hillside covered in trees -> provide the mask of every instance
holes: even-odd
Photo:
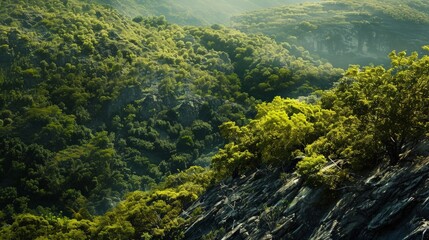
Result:
[[[14,214],[38,208],[41,212],[53,210],[69,216],[83,210],[93,213],[102,213],[113,205],[127,192],[139,189],[147,189],[165,177],[194,165],[206,166],[210,164],[209,155],[222,142],[217,126],[228,120],[243,122],[254,113],[253,106],[261,99],[276,95],[295,96],[306,94],[315,89],[328,88],[340,75],[342,71],[313,58],[307,53],[290,45],[280,45],[265,36],[246,35],[237,31],[217,26],[207,28],[189,27],[185,28],[170,24],[162,17],[127,19],[111,9],[78,1],[24,1],[17,3],[11,1],[2,5],[0,33],[0,82],[1,86],[0,103],[0,124],[1,194],[2,218],[7,221]],[[265,83],[263,76],[272,79]]]
[[[417,51],[421,53],[421,46],[426,44],[429,40],[429,5],[428,1],[412,0],[401,1],[397,0],[370,0],[366,1],[344,0],[328,0],[315,3],[306,3],[298,5],[290,5],[256,11],[233,17],[231,26],[247,33],[261,33],[271,36],[279,42],[284,41],[302,46],[312,53],[327,59],[335,66],[346,68],[350,64],[389,64],[385,57],[389,53],[394,50]]]
[[[216,1],[208,0],[182,0],[178,1],[174,0],[97,0],[98,3],[105,4],[114,8],[121,12],[123,14],[132,18],[140,16],[157,16],[164,15],[169,22],[181,25],[202,25],[223,24],[227,24],[232,16],[249,11],[288,4],[307,2],[316,2],[320,0],[267,0],[263,1],[255,0],[220,0]]]
[[[197,221],[205,209],[198,207],[185,210],[209,189],[223,185],[225,179],[237,178],[261,169],[288,174],[294,171],[307,186],[336,191],[355,181],[355,174],[371,170],[381,163],[395,165],[424,155],[429,131],[429,56],[415,53],[390,52],[390,67],[374,66],[362,67],[355,65],[344,71],[316,57],[303,48],[287,42],[278,43],[267,36],[248,34],[219,25],[209,27],[181,26],[169,23],[164,17],[126,17],[111,7],[76,0],[24,1],[2,1],[0,11],[0,233],[1,239],[182,239],[187,237],[185,229]],[[219,232],[207,234],[206,239],[215,239]],[[419,15],[415,14],[415,21],[420,21]]]

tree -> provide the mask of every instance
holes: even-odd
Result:
[[[407,152],[415,147],[418,142],[424,138],[429,129],[429,55],[419,58],[416,52],[408,56],[403,52],[397,53],[393,52],[389,55],[392,67],[387,70],[381,66],[360,68],[356,65],[349,68],[345,76],[340,82],[334,93],[338,96],[337,103],[338,109],[348,110],[359,119],[358,127],[362,133],[373,136],[374,144],[380,144],[389,157],[392,164],[396,164],[401,159],[406,156]],[[429,46],[424,48],[429,51]]]
[[[260,165],[269,165],[285,167],[290,167],[294,164],[293,160],[297,155],[301,155],[307,145],[326,133],[333,114],[332,111],[324,109],[317,105],[312,105],[292,99],[283,99],[277,96],[271,103],[261,103],[256,107],[258,112],[255,119],[245,126],[239,127],[233,122],[226,122],[220,126],[221,134],[229,141],[212,159],[212,167],[216,170],[219,175],[225,175],[236,169],[246,170],[254,168]]]

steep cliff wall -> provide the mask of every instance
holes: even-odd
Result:
[[[304,183],[303,179],[294,174],[284,175],[280,178],[279,173],[266,170],[260,170],[236,180],[230,180],[211,189],[189,208],[187,212],[197,211],[202,212],[186,230],[186,239],[429,239],[429,178],[429,158],[425,159],[421,158],[413,163],[405,163],[401,166],[383,166],[363,176],[355,176],[356,182],[335,191],[326,189],[309,187]]]
[[[328,0],[317,3],[298,4],[256,11],[233,17],[231,26],[248,33],[262,33],[273,37],[278,41],[302,46],[311,52],[329,60],[334,66],[346,67],[350,64],[388,64],[387,54],[393,50],[420,51],[422,46],[428,44],[429,40],[428,26],[429,22],[429,4],[423,1],[403,0],[363,0],[359,1],[353,0]]]
[[[355,23],[345,26],[328,26],[309,32],[303,33],[299,38],[299,44],[303,46],[311,52],[329,60],[336,66],[346,67],[350,63],[364,65],[369,63],[378,64],[385,64],[388,60],[386,56],[393,50],[402,51],[421,51],[421,46],[428,44],[427,39],[429,35],[427,25],[419,24],[411,25],[391,19],[385,19],[384,24],[364,22]]]

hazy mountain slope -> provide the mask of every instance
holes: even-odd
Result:
[[[429,3],[425,1],[417,1],[413,0],[403,1],[392,0],[380,1],[329,0],[318,3],[288,6],[257,11],[234,17],[232,26],[248,33],[263,33],[273,37],[278,41],[286,41],[303,46],[311,52],[327,59],[335,65],[345,67],[349,64],[387,63],[386,55],[393,50],[421,51],[420,47],[429,42]]]
[[[141,16],[157,16],[164,15],[169,22],[185,25],[200,25],[223,24],[227,24],[229,21],[231,16],[253,10],[293,3],[312,2],[319,1],[317,0],[268,0],[264,1],[256,0],[221,0],[217,1],[207,0],[98,0],[98,2],[110,5],[119,10],[121,13],[131,17]]]

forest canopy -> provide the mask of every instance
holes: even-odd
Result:
[[[352,65],[345,71],[314,55],[292,40],[279,42],[265,35],[248,33],[216,24],[209,27],[181,26],[171,23],[163,16],[136,17],[128,18],[114,9],[116,1],[103,1],[114,5],[106,6],[78,0],[21,1],[2,1],[0,12],[0,236],[5,239],[57,238],[62,239],[179,239],[183,237],[183,229],[202,209],[196,208],[189,213],[185,210],[208,189],[221,181],[261,168],[272,168],[287,173],[295,171],[312,184],[334,189],[351,180],[355,172],[367,170],[382,162],[395,165],[413,154],[421,141],[427,139],[429,131],[429,56],[396,51],[390,54],[390,67],[370,65],[364,66]],[[391,8],[382,9],[365,1],[369,7],[400,21],[409,21],[425,27],[424,2],[416,1],[402,20]],[[321,4],[296,5],[295,9],[319,8],[327,3],[335,11],[344,11],[345,6],[333,1],[326,1]],[[307,31],[317,31],[316,22],[307,21],[299,25]],[[357,16],[346,11],[343,16]]]
[[[102,214],[118,202],[125,193],[136,190],[147,190],[171,174],[180,172],[194,165],[208,166],[214,150],[222,144],[218,126],[225,121],[246,122],[254,113],[254,107],[261,99],[266,100],[276,95],[289,96],[304,95],[316,89],[328,89],[344,72],[312,56],[303,49],[287,44],[278,44],[270,38],[260,35],[249,35],[218,25],[210,27],[182,27],[168,23],[164,17],[136,18],[132,20],[121,15],[112,8],[74,0],[65,1],[53,0],[48,2],[34,1],[4,1],[0,10],[0,115],[1,215],[2,221],[10,222],[14,214],[40,209],[63,213],[69,217],[83,209],[92,214]]]

